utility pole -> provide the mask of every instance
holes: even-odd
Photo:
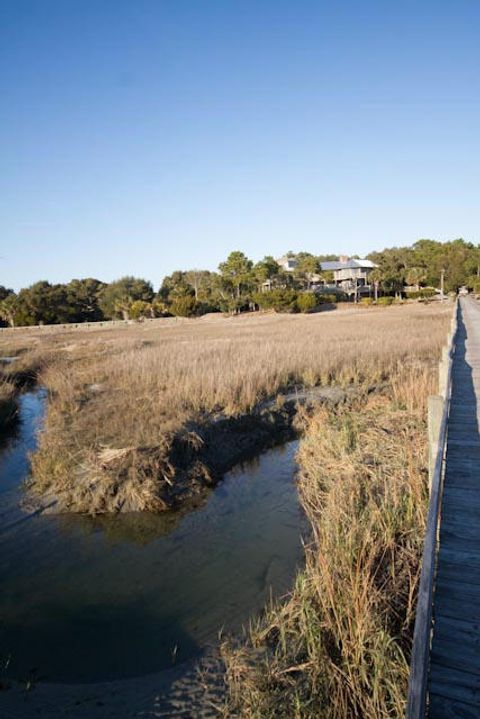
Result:
[[[442,268],[441,273],[441,288],[440,286],[441,292],[441,301],[445,300],[444,299],[444,286],[445,270],[446,269]]]

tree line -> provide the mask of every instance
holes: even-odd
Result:
[[[280,311],[309,311],[323,301],[342,299],[338,294],[332,297],[318,287],[318,279],[328,287],[333,274],[321,270],[321,262],[338,259],[337,255],[315,255],[305,252],[286,254],[296,257],[296,268],[292,271],[285,271],[272,256],[266,256],[256,264],[240,251],[234,251],[219,266],[217,272],[202,270],[177,271],[165,277],[157,293],[149,280],[128,276],[107,284],[95,278],[75,279],[65,284],[52,284],[46,281],[40,281],[16,293],[4,286],[0,286],[0,320],[13,327],[26,325],[72,323],[118,319],[137,319],[167,316],[196,316],[211,312],[238,312],[249,309],[270,308]],[[378,266],[371,274],[371,279],[385,296],[400,295],[408,288],[439,287],[443,277],[445,291],[454,291],[464,285],[480,293],[480,247],[460,239],[443,243],[423,238],[411,246],[389,248],[367,255]],[[312,292],[313,279],[317,284]]]
[[[476,292],[480,292],[480,247],[461,239],[457,239],[443,243],[428,239],[422,239],[408,247],[393,247],[369,254],[368,258],[377,264],[377,269],[372,272],[372,281],[379,281],[381,287],[385,293],[393,294],[403,292],[406,286],[440,288],[443,279],[445,292],[457,291],[459,287],[465,286]]]

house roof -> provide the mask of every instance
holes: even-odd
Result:
[[[350,259],[346,262],[334,261],[321,262],[321,267],[322,271],[334,271],[346,269],[354,269],[358,268],[365,269],[372,269],[377,266],[371,261],[366,259]]]
[[[287,262],[294,262],[296,263],[297,261],[295,256],[290,256],[286,255],[277,259],[276,262],[279,264],[283,264]]]

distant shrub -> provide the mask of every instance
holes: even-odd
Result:
[[[148,317],[152,317],[152,303],[141,300],[135,300],[130,307],[129,314],[132,319],[139,320]]]
[[[186,295],[177,297],[173,300],[169,309],[172,314],[176,316],[187,317],[192,316],[195,312],[195,298],[190,295]]]
[[[378,298],[376,304],[382,306],[388,306],[393,304],[394,300],[394,298],[390,296],[386,296]]]
[[[243,311],[246,311],[248,308],[248,303],[244,298],[228,297],[219,299],[218,306],[221,312],[225,314],[239,314]]]
[[[472,278],[474,279],[470,278],[467,284],[467,287],[472,290],[475,294],[480,294],[480,279],[476,277]]]
[[[370,297],[365,297],[361,299],[360,302],[362,305],[369,306],[373,305],[374,300]]]
[[[273,294],[273,309],[277,312],[294,312],[298,311],[297,299],[298,295],[293,289],[283,289],[281,290],[273,290],[271,294]]]
[[[300,312],[307,313],[316,308],[319,304],[318,299],[315,294],[306,292],[298,294],[297,301],[297,306]]]
[[[408,291],[406,294],[407,299],[428,299],[434,297],[436,294],[436,290],[433,288],[423,288],[413,291]]]
[[[168,306],[165,302],[157,298],[152,302],[152,308],[154,317],[163,317],[168,316],[171,314]]]
[[[195,301],[194,312],[195,316],[201,316],[210,313],[220,312],[218,306],[208,303],[209,302]]]
[[[272,293],[269,291],[265,292],[257,292],[252,295],[252,299],[255,304],[262,310],[270,309],[272,308],[271,301],[268,296]]]
[[[294,312],[298,311],[297,301],[298,297],[297,292],[291,289],[286,289],[278,288],[262,293],[256,293],[253,298],[255,303],[262,309],[272,309],[278,312]]]
[[[318,304],[333,304],[344,299],[344,293],[335,294],[331,294],[317,294],[316,296]]]

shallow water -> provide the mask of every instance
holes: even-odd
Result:
[[[305,526],[294,483],[296,441],[264,453],[259,459],[229,473],[212,492],[203,506],[183,516],[139,513],[94,519],[85,517],[41,515],[25,518],[18,506],[22,495],[21,482],[28,475],[28,452],[35,447],[35,434],[42,416],[44,395],[39,390],[21,396],[21,426],[0,456],[0,657],[11,656],[8,675],[20,679],[32,674],[40,680],[67,682],[91,682],[148,674],[194,656],[217,637],[219,630],[237,630],[272,596],[288,591],[302,556],[301,534]]]

